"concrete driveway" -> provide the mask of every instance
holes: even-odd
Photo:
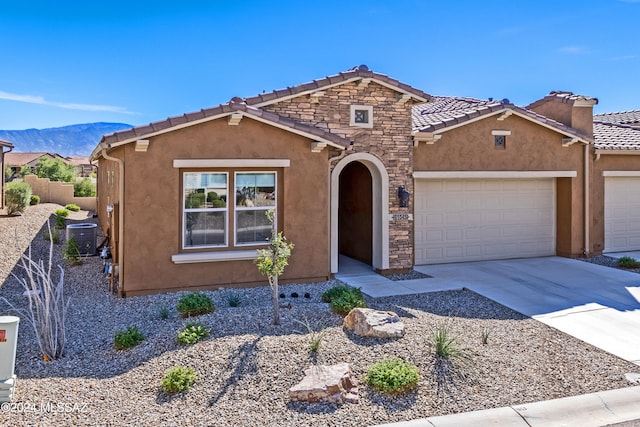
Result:
[[[625,359],[640,365],[640,275],[629,272],[559,257],[539,258],[418,266],[414,269],[434,277],[420,280],[419,288],[448,289],[465,287],[524,314]]]

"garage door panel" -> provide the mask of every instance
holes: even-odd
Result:
[[[640,177],[605,177],[605,252],[626,251],[640,250]]]
[[[415,190],[416,196],[415,227],[416,264],[422,264],[554,255],[555,251],[555,181],[551,179],[490,179],[484,180],[456,179],[450,180],[416,180]],[[431,219],[437,215],[442,222],[437,223]]]

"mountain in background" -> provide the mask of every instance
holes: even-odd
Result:
[[[11,142],[14,146],[14,152],[45,152],[56,153],[64,157],[71,156],[88,156],[100,141],[103,135],[132,127],[131,125],[120,123],[111,123],[100,122],[96,123],[79,124],[55,128],[16,130],[0,130],[0,139]]]

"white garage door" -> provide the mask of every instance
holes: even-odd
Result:
[[[415,264],[428,264],[555,255],[555,179],[417,179],[415,189]]]
[[[605,177],[605,251],[609,252],[622,251],[640,250],[640,177]]]

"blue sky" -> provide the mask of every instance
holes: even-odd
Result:
[[[234,96],[246,97],[331,75],[360,64],[435,95],[505,98],[523,106],[555,90],[566,90],[597,97],[601,101],[594,111],[605,112],[640,109],[640,0],[527,1],[420,1],[414,0],[370,1],[327,0],[319,1],[215,1],[77,0],[39,1],[22,0],[0,2],[0,130],[53,127],[97,121],[120,122],[139,125],[226,102]]]

